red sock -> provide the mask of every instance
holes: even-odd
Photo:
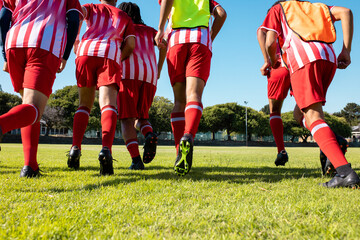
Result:
[[[74,116],[73,127],[73,141],[72,146],[76,146],[80,149],[81,149],[81,145],[88,123],[89,119],[90,109],[84,106],[78,108]]]
[[[125,142],[127,143],[125,143],[128,150],[130,154],[131,158],[138,157],[136,156],[140,156],[138,145],[138,141],[137,138],[133,138],[135,139],[130,139]]]
[[[23,147],[24,159],[24,166],[29,166],[35,171],[38,169],[37,156],[38,145],[40,133],[40,122],[36,122],[35,124],[27,126],[23,128],[21,128],[21,135]]]
[[[201,117],[202,116],[203,106],[201,102],[188,102],[185,109],[185,130],[184,132],[185,134],[190,133],[195,139],[195,136],[197,132]]]
[[[179,147],[180,140],[184,134],[185,124],[185,116],[184,112],[174,112],[176,113],[171,113],[171,124],[174,137],[176,150],[178,150],[178,145]]]
[[[339,146],[337,142],[336,137],[332,130],[330,128],[326,123],[325,121],[321,120],[317,120],[311,125],[310,129],[313,136],[320,148],[328,158],[335,168],[344,165],[348,163]]]
[[[110,105],[109,105],[102,107],[101,114],[102,135],[102,146],[107,148],[111,151],[115,134],[117,119],[117,111],[115,107]]]
[[[9,131],[16,129],[22,128],[35,123],[37,121],[38,121],[39,116],[39,112],[38,108],[34,105],[30,104],[20,104],[20,105],[13,107],[11,110],[4,114],[0,116],[0,126],[2,131],[2,135]]]
[[[141,125],[140,130],[144,137],[150,132],[153,132],[153,129],[150,123],[149,122],[145,123],[147,124]]]
[[[282,119],[280,114],[276,113],[272,113],[271,115],[270,113],[270,124],[271,130],[273,134],[275,142],[277,147],[278,153],[285,149],[283,137],[283,124]]]

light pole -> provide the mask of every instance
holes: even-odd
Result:
[[[248,133],[247,128],[247,107],[248,101],[244,101],[244,102],[246,109],[246,117],[245,122],[246,132],[245,136],[246,142],[246,146],[248,146],[248,136],[246,135],[248,135],[247,131]]]

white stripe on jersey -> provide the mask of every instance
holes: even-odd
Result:
[[[301,58],[296,46],[294,43],[294,41],[290,40],[290,45],[292,50],[293,48],[293,53],[298,65],[298,68],[300,68],[304,66],[304,65]]]
[[[316,60],[316,59],[312,49],[311,50],[311,46],[308,44],[302,41],[301,42],[302,46],[303,46],[306,53],[311,63],[312,62]]]

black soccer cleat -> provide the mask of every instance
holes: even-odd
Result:
[[[146,164],[151,162],[154,158],[156,154],[156,151],[158,138],[156,134],[152,132],[148,133],[145,139],[144,149],[143,156],[143,162]]]
[[[346,187],[356,189],[354,188],[359,188],[360,184],[360,180],[359,177],[353,169],[348,175],[343,175],[337,174],[328,182],[322,184],[322,186],[329,188],[335,188],[342,187]]]
[[[73,168],[74,170],[78,170],[80,166],[80,163],[81,151],[77,146],[73,146],[70,150],[69,154],[67,155],[68,157],[67,164],[69,168]]]
[[[320,149],[320,159],[322,170],[323,176],[334,176],[336,175],[336,171],[334,167],[330,161],[322,151]],[[348,143],[346,139],[341,136],[337,135],[336,134],[336,139],[343,154],[345,155],[347,151],[348,145]]]
[[[131,170],[144,170],[145,168],[145,167],[141,159],[140,160],[136,162],[132,162],[131,166],[128,168]]]
[[[105,147],[100,151],[99,155],[100,171],[100,175],[112,175],[114,174],[113,165],[113,159],[110,150],[106,147]]]
[[[188,174],[192,166],[193,152],[193,143],[191,137],[189,137],[183,136],[180,141],[178,153],[175,163],[174,169],[176,174],[180,176],[184,176],[184,175]]]
[[[20,176],[21,177],[32,178],[41,176],[39,167],[38,169],[34,171],[30,166],[24,166],[21,171]]]
[[[286,162],[288,162],[288,155],[286,151],[284,150],[283,149],[280,153],[279,152],[275,161],[275,165],[278,166],[285,166]]]

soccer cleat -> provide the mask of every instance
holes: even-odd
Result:
[[[334,167],[323,152],[320,149],[320,159],[322,170],[323,176],[327,176],[325,175],[331,176],[335,176],[336,172],[335,168]],[[348,143],[346,139],[338,135],[336,135],[336,139],[343,154],[345,155],[347,151],[348,145]]]
[[[113,165],[113,159],[110,150],[106,147],[104,147],[100,152],[98,157],[100,165],[100,175],[112,175],[114,174]]]
[[[151,162],[154,158],[156,154],[157,142],[158,138],[156,134],[152,132],[148,133],[145,139],[144,149],[143,156],[143,162],[146,164]]]
[[[336,174],[330,181],[322,184],[322,186],[329,188],[347,187],[355,189],[355,188],[359,188],[360,184],[360,180],[359,177],[353,169],[349,174],[345,176],[345,175]]]
[[[136,162],[132,162],[131,166],[128,168],[131,170],[144,170],[145,168],[143,163],[139,155],[140,160]]]
[[[189,137],[182,137],[180,141],[178,153],[175,163],[174,169],[176,174],[180,176],[183,176],[187,174],[190,170],[192,165],[193,151],[193,146],[192,139]]]
[[[21,171],[20,176],[20,177],[24,177],[31,178],[41,176],[39,167],[35,172],[30,166],[24,166]]]
[[[284,150],[283,149],[280,153],[279,152],[275,161],[275,165],[278,166],[285,166],[286,162],[288,162],[288,155],[286,151]]]
[[[68,155],[67,154],[68,158],[67,164],[69,168],[74,168],[72,169],[78,170],[80,166],[80,163],[81,151],[77,146],[73,146],[70,150],[69,154]]]

